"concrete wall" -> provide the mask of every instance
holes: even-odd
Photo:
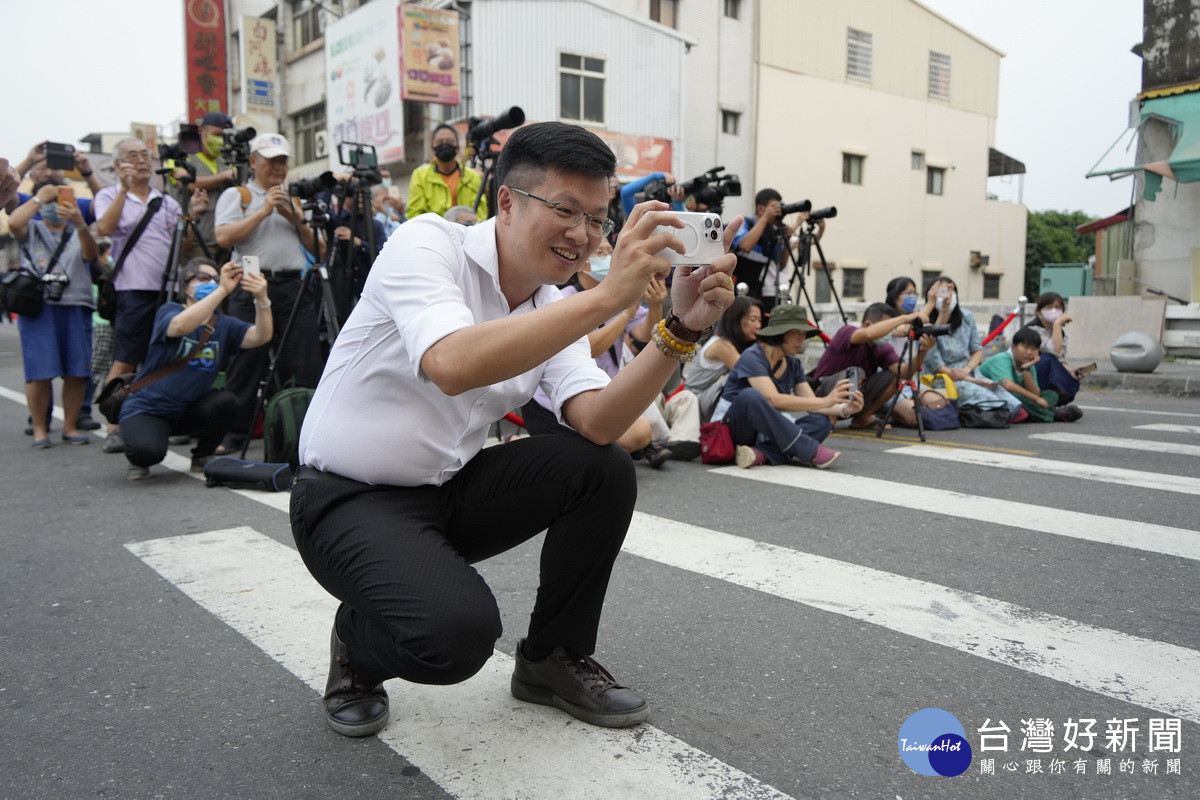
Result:
[[[1144,28],[1142,78],[1143,90],[1193,82],[1200,79],[1200,10],[1200,0],[1144,0]]]

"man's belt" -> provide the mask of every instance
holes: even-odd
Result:
[[[275,269],[277,270],[262,269],[260,273],[269,281],[279,281],[293,279],[298,277],[302,274],[302,270],[296,269]]]

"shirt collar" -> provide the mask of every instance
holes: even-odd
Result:
[[[484,270],[491,278],[496,291],[502,295],[503,293],[499,283],[498,264],[498,250],[496,242],[496,221],[494,217],[476,225],[465,228],[466,233],[463,242],[463,250],[469,261]],[[553,301],[557,292],[556,286],[548,285],[541,285],[532,297],[534,308],[541,308]]]

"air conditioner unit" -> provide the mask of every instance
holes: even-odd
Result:
[[[314,158],[326,158],[328,154],[327,141],[327,131],[316,131],[314,134]]]

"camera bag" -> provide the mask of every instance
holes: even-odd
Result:
[[[274,463],[254,462],[230,456],[213,458],[204,467],[206,485],[211,488],[220,486],[236,489],[249,489],[278,492],[289,491],[294,473],[292,467],[286,463]]]
[[[23,268],[6,274],[2,280],[3,306],[11,313],[32,319],[40,315],[45,305],[45,286],[40,276],[33,272],[35,261],[23,242],[21,248],[29,265],[29,269]],[[73,231],[69,226],[65,230],[44,272],[48,273],[54,269]]]
[[[115,278],[123,266],[127,256],[136,244],[151,218],[161,207],[164,197],[160,195],[151,199],[147,205],[147,209],[125,243],[115,265],[109,274],[102,273],[95,278],[94,282],[98,288],[97,312],[102,318],[111,322],[115,318],[116,304]]]
[[[186,358],[176,361],[135,382],[132,372],[120,375],[108,381],[95,399],[95,404],[107,421],[114,425],[118,424],[122,404],[131,394],[161,379],[178,370],[197,356],[215,331],[216,317],[210,317],[198,342],[188,354]]]

